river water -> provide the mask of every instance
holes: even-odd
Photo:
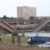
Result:
[[[50,33],[43,32],[45,33],[41,32],[30,32],[28,33],[24,33],[25,36],[31,36],[29,37],[34,36],[41,36],[50,37]],[[22,35],[20,32],[19,35]]]
[[[23,34],[26,36],[31,36],[29,37],[34,36],[41,36],[50,37],[50,33],[42,32],[28,32]],[[11,36],[11,34],[6,34],[3,36]],[[22,33],[19,33],[20,36],[22,36]]]

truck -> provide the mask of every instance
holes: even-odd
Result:
[[[35,44],[45,43],[47,41],[46,38],[47,37],[36,36],[32,36],[34,37],[29,37],[28,40],[28,44],[32,44],[30,45]]]

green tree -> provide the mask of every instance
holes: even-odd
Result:
[[[17,36],[18,35],[18,31],[14,30],[12,33],[12,36]]]
[[[36,17],[30,16],[29,20],[34,20],[35,18]]]
[[[16,19],[20,20],[24,20],[22,19],[26,20],[24,18],[20,17]]]
[[[8,19],[9,17],[8,18],[5,14],[3,17],[3,19]]]

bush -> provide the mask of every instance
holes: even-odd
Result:
[[[0,40],[1,42],[1,37]]]
[[[30,16],[29,20],[34,20],[36,18],[34,16]]]
[[[18,31],[14,30],[12,33],[12,36],[17,36],[18,35]]]
[[[23,31],[22,36],[25,36],[24,32]]]

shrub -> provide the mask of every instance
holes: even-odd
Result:
[[[12,33],[12,36],[17,36],[18,35],[18,31],[14,30]]]

